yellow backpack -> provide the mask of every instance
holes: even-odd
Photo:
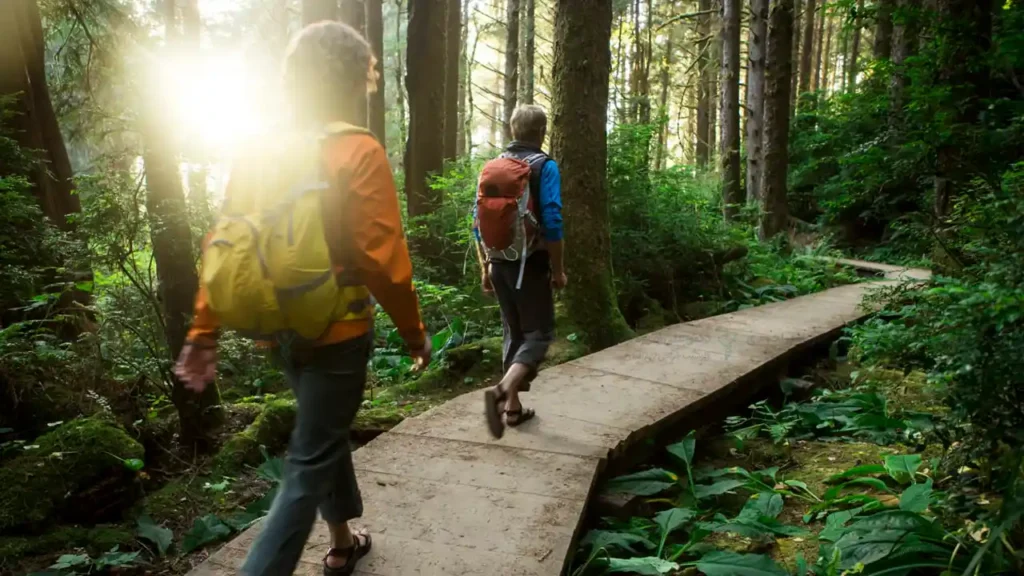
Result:
[[[328,126],[324,134],[299,136],[278,141],[272,154],[260,156],[266,160],[233,176],[232,191],[204,249],[200,281],[206,291],[208,304],[222,325],[249,337],[266,340],[297,336],[310,341],[320,338],[333,322],[370,317],[372,310],[369,292],[365,286],[339,286],[327,242],[321,209],[322,195],[330,189],[324,176],[322,138],[343,133],[368,133],[363,129],[341,123]]]

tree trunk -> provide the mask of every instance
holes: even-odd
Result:
[[[763,241],[785,230],[788,219],[787,194],[788,153],[791,78],[792,72],[793,0],[778,0],[770,9],[766,65],[765,139],[763,187],[761,195],[761,212],[758,234]]]
[[[716,157],[718,133],[717,123],[719,118],[719,100],[718,69],[721,61],[723,37],[721,33],[712,35],[711,46],[711,51],[709,55],[710,76],[708,133],[706,137],[708,142],[709,164],[713,166],[716,161]],[[713,5],[720,16],[722,0],[713,0]],[[721,23],[718,22],[720,28]]]
[[[811,86],[811,81],[812,65],[814,53],[814,36],[816,4],[816,0],[806,0],[805,6],[806,14],[804,21],[804,26],[802,46],[804,47],[801,54],[799,78],[799,92],[804,93],[809,91]]]
[[[559,161],[563,178],[563,189],[566,241],[579,248],[566,250],[567,271],[570,282],[565,292],[565,299],[571,321],[577,326],[584,341],[593,352],[613,345],[632,335],[618,308],[612,282],[610,236],[606,179],[607,151],[607,111],[611,65],[609,48],[612,17],[612,0],[558,0],[555,26],[552,117],[552,153]]]
[[[428,184],[429,175],[439,173],[443,166],[444,140],[445,82],[445,64],[446,44],[442,40],[445,33],[447,0],[411,0],[409,17],[407,43],[407,86],[409,99],[410,122],[405,161],[406,173],[405,186],[408,214],[413,217],[431,213],[437,209],[441,200],[440,191],[432,189]]]
[[[825,96],[828,96],[833,84],[831,75],[832,73],[832,43],[834,28],[833,22],[831,18],[825,17],[826,33],[826,40],[821,62],[822,70],[822,88]]]
[[[886,59],[890,59],[892,54],[892,37],[894,29],[893,18],[893,10],[894,0],[877,0],[876,9],[876,24],[873,48],[873,52],[874,58],[879,60]]]
[[[696,163],[699,168],[707,168],[710,155],[709,151],[710,115],[711,108],[710,103],[712,90],[711,71],[709,54],[710,48],[709,38],[711,26],[711,16],[706,14],[699,17],[697,29],[698,40],[697,47],[697,65],[699,73],[696,119],[695,151]],[[711,10],[711,0],[699,0],[699,11],[703,13]]]
[[[12,5],[0,10],[0,68],[0,95],[12,95],[18,92],[15,109],[21,114],[8,121],[15,131],[15,139],[26,152],[38,156],[38,161],[32,174],[33,192],[45,216],[55,225],[64,230],[74,229],[67,216],[81,211],[80,199],[74,192],[73,172],[65,144],[51,100],[45,70],[45,46],[40,13],[35,0],[12,0]]]
[[[399,129],[399,141],[405,146],[407,151],[408,128],[406,118],[406,88],[404,85],[405,68],[403,55],[396,52],[395,81],[395,88]],[[404,0],[396,0],[395,35],[394,41],[397,51],[401,44],[402,26],[402,15]],[[408,168],[404,166],[405,159],[403,159],[403,167]]]
[[[649,77],[651,49],[650,35],[651,25],[651,9],[650,0],[647,3],[647,34],[644,33],[644,29],[641,23],[641,0],[634,0],[634,43],[631,64],[630,80],[632,105],[631,110],[631,117],[634,122],[641,124],[650,124],[650,102]]]
[[[519,83],[519,101],[524,104],[534,104],[535,74],[534,70],[535,64],[535,0],[521,0],[523,4],[522,9],[522,42],[523,52],[521,61]]]
[[[472,153],[472,95],[470,87],[472,76],[471,60],[468,48],[469,14],[469,0],[463,0],[461,17],[460,42],[460,72],[462,80],[459,84],[458,118],[460,123],[456,141],[456,155],[460,157]]]
[[[301,10],[302,24],[304,26],[326,20],[338,20],[339,16],[339,11],[338,0],[302,0]]]
[[[800,61],[801,40],[802,26],[801,28],[803,4],[802,0],[795,0],[794,4],[793,15],[794,20],[793,24],[792,55],[791,66],[792,70],[790,94],[790,113],[795,112],[799,93],[799,69],[798,64]]]
[[[894,67],[890,82],[889,93],[889,124],[892,129],[902,128],[903,116],[904,96],[906,87],[906,73],[904,68],[905,62],[914,52],[916,48],[916,39],[918,31],[916,23],[917,17],[917,12],[920,8],[920,0],[899,0],[900,16],[893,30],[891,54]]]
[[[827,6],[823,2],[819,9],[818,22],[816,36],[816,51],[813,77],[812,90],[817,91],[821,89],[823,83],[821,78],[822,70],[822,60],[824,56],[823,51],[825,43],[825,31]]]
[[[667,36],[660,74],[660,82],[661,86],[659,102],[658,119],[659,125],[655,164],[656,170],[663,170],[665,166],[665,160],[667,152],[669,93],[671,86],[671,72],[673,51],[674,47],[673,36],[670,32]]]
[[[384,29],[382,0],[366,0],[366,26],[367,36],[377,60],[376,68],[377,74],[377,90],[369,96],[369,127],[381,144],[386,147],[387,140],[386,129],[386,105],[385,90],[386,82],[384,64]]]
[[[720,82],[721,86],[720,98],[721,128],[720,153],[723,202],[725,216],[730,219],[736,216],[745,199],[740,176],[739,74],[740,64],[740,0],[723,0],[722,19],[722,53]]]
[[[765,64],[768,27],[768,10],[769,0],[750,0],[751,15],[748,40],[747,107],[746,142],[747,160],[746,191],[747,203],[754,203],[759,199],[763,169],[763,123],[765,88]]]
[[[445,90],[444,111],[444,160],[449,161],[455,160],[457,156],[457,143],[460,127],[458,114],[459,102],[459,82],[461,27],[461,0],[446,0],[445,58],[444,73]]]
[[[340,20],[360,32],[365,38],[366,34],[366,8],[363,0],[340,0]]]
[[[512,140],[511,127],[510,123],[513,112],[517,104],[518,77],[519,33],[520,0],[507,0],[506,9],[506,34],[503,95],[503,112],[502,119],[504,139],[508,142]]]
[[[848,75],[847,82],[847,88],[851,90],[855,89],[857,83],[858,65],[858,60],[860,51],[862,20],[862,15],[864,7],[864,0],[858,0],[854,17],[854,22],[851,41],[851,51],[849,57],[848,66],[846,71]]]

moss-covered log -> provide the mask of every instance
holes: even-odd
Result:
[[[58,517],[87,522],[115,519],[138,495],[134,472],[125,465],[125,460],[142,459],[144,455],[143,447],[116,425],[99,417],[77,419],[64,424],[33,442],[23,453],[0,468],[0,532],[30,529]]]

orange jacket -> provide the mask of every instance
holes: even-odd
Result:
[[[347,254],[345,260],[353,270],[344,270],[347,277],[353,275],[366,286],[390,317],[410,349],[419,349],[424,346],[426,335],[412,281],[412,265],[403,232],[397,193],[385,150],[372,135],[357,133],[350,133],[329,137],[324,146],[325,161],[332,192],[324,197],[323,210],[327,239],[337,272],[343,272],[339,254]],[[196,298],[193,323],[188,340],[216,340],[219,324],[214,314],[208,307],[204,288],[200,287]],[[336,343],[363,335],[372,329],[372,319],[335,322],[316,344],[321,345]],[[227,187],[226,196],[231,196],[232,178]],[[232,170],[245,170],[244,163]]]

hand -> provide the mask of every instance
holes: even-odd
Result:
[[[183,347],[173,372],[184,383],[185,388],[197,393],[202,393],[208,384],[215,379],[217,358],[216,345],[207,345],[188,343]]]
[[[551,284],[554,289],[559,290],[564,289],[566,286],[568,281],[567,276],[564,271],[552,273]]]
[[[494,294],[494,290],[490,277],[487,272],[483,272],[481,279],[481,287],[484,294],[489,296]]]
[[[412,369],[413,372],[418,372],[424,370],[429,364],[431,359],[432,349],[431,339],[429,335],[426,335],[423,347],[417,350],[410,351],[410,355],[414,361]]]

